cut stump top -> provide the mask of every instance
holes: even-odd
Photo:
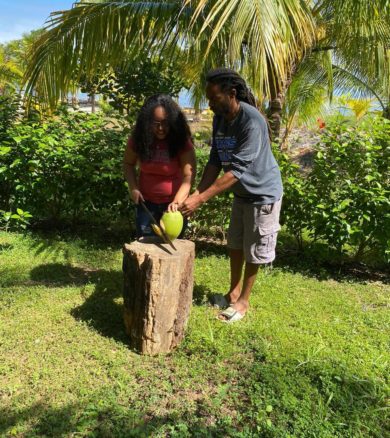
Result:
[[[195,243],[188,240],[177,239],[173,241],[173,245],[175,246],[176,250],[173,249],[169,244],[163,243],[159,237],[144,237],[137,241],[124,245],[123,252],[129,252],[144,253],[149,255],[154,256],[160,259],[176,257],[181,257],[181,254],[194,251]]]

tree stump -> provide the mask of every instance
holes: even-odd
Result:
[[[130,338],[130,345],[142,354],[154,354],[171,352],[182,340],[188,319],[192,302],[193,286],[193,267],[195,255],[195,246],[193,242],[186,240],[175,240],[174,244],[177,250],[173,250],[168,244],[164,244],[157,238],[144,238],[129,244],[125,244],[123,249],[124,295],[124,319],[126,331]]]

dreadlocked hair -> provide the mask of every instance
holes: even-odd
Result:
[[[220,86],[222,91],[226,91],[232,89],[236,89],[236,96],[237,100],[247,103],[252,106],[257,107],[256,103],[256,99],[246,84],[245,80],[236,72],[234,70],[226,68],[218,68],[208,72],[206,76],[206,81]]]
[[[236,96],[237,100],[247,103],[252,106],[256,108],[263,116],[267,124],[268,132],[270,140],[272,142],[272,131],[268,120],[265,114],[258,108],[255,96],[253,94],[248,87],[244,79],[235,71],[231,69],[227,68],[219,68],[212,70],[210,70],[206,76],[206,81],[215,84],[219,85],[222,91],[234,89],[236,90]]]
[[[172,158],[178,155],[179,151],[184,149],[187,141],[191,138],[191,132],[184,114],[181,110],[177,103],[173,100],[171,96],[163,94],[156,94],[146,99],[140,110],[132,134],[132,138],[134,142],[136,152],[142,161],[150,159],[152,155],[152,147],[155,140],[152,129],[152,125],[154,116],[154,110],[158,107],[163,107],[166,113],[169,129],[166,139],[168,146],[169,156]]]

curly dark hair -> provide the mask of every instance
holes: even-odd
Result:
[[[152,130],[152,125],[155,108],[160,106],[164,108],[166,112],[169,125],[169,131],[167,136],[167,140],[169,149],[169,155],[171,158],[177,156],[178,152],[184,149],[186,143],[191,137],[190,129],[184,114],[176,102],[169,95],[163,94],[156,94],[146,99],[138,115],[132,134],[136,152],[140,156],[141,160],[147,160],[151,158],[151,151],[154,140],[154,136]]]

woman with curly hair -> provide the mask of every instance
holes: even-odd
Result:
[[[150,224],[150,219],[139,204],[142,199],[158,223],[165,210],[176,211],[188,196],[195,176],[196,160],[189,127],[185,117],[179,106],[169,95],[158,94],[148,98],[144,103],[137,118],[135,126],[128,142],[124,157],[124,172],[132,199],[137,206],[136,221],[137,237],[153,235]],[[139,166],[139,176],[135,170]]]

